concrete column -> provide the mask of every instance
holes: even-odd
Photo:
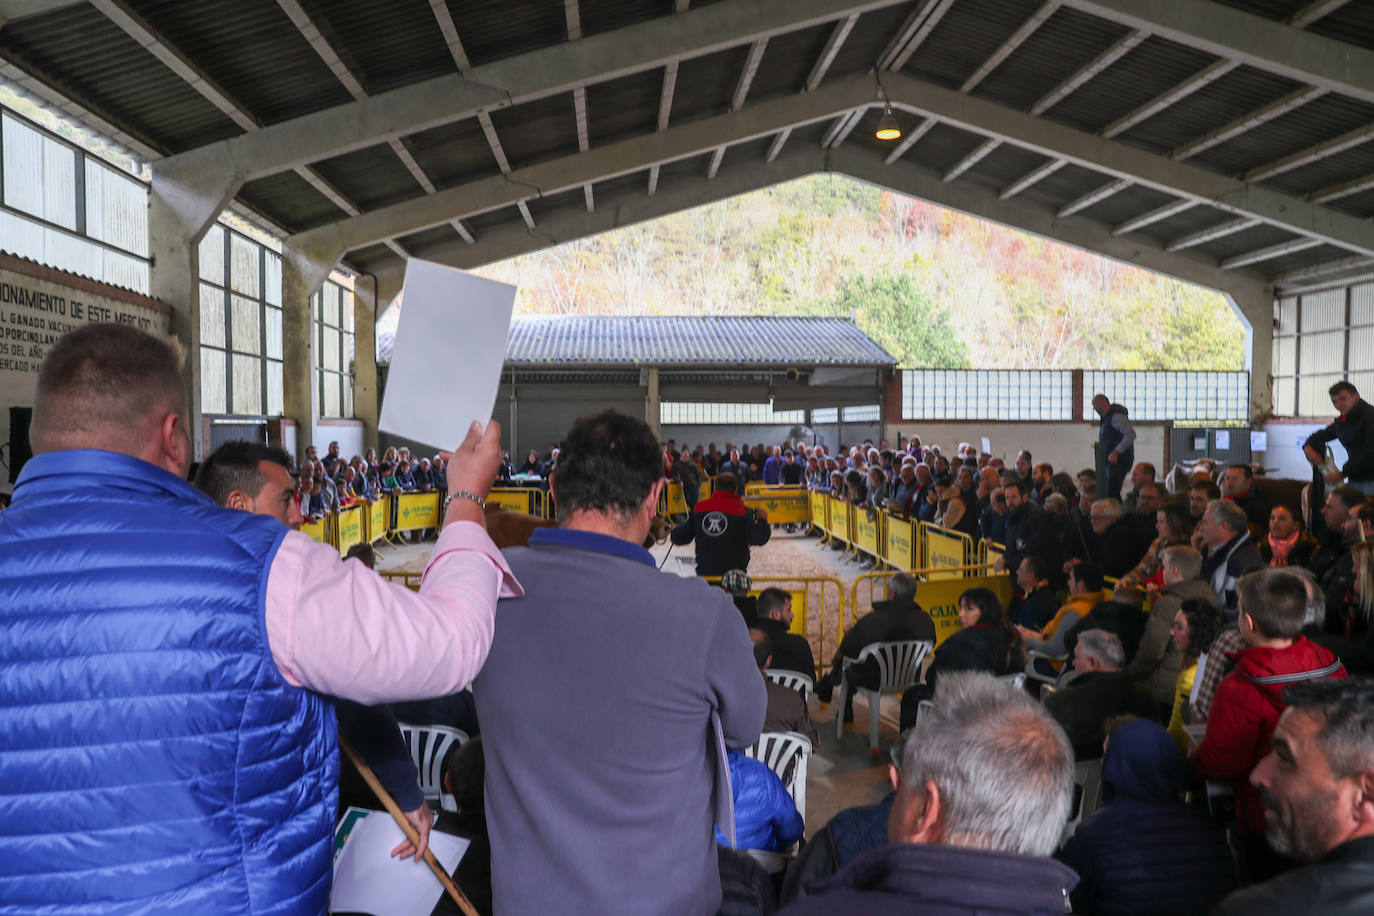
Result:
[[[185,355],[183,377],[189,396],[189,430],[195,460],[204,459],[208,444],[202,416],[198,245],[229,197],[227,190],[202,183],[182,181],[178,176],[166,174],[153,167],[149,211],[150,295],[172,308],[171,330],[183,347]]]
[[[315,340],[312,322],[311,297],[315,291],[298,258],[284,249],[282,267],[283,334],[283,414],[296,422],[298,454],[303,454],[308,446],[313,445],[314,421],[318,414],[318,400],[316,392]]]
[[[376,355],[375,321],[400,291],[402,275],[398,273],[390,273],[379,276],[362,275],[357,278],[354,287],[354,334],[353,392],[354,416],[364,423],[364,442],[378,442],[378,424],[380,409],[380,396]]]
[[[1273,405],[1272,377],[1273,365],[1274,309],[1274,292],[1272,286],[1256,284],[1221,291],[1246,328],[1246,367],[1251,374],[1249,413],[1252,422],[1262,424],[1272,411]]]
[[[660,406],[659,383],[659,370],[655,368],[647,368],[647,375],[646,413],[645,418],[655,437],[660,437]]]

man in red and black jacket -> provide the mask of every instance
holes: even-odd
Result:
[[[738,492],[739,484],[736,475],[726,472],[718,476],[711,496],[695,505],[689,518],[671,531],[671,541],[680,546],[696,541],[696,571],[699,576],[721,576],[730,569],[748,569],[750,546],[760,546],[768,542],[771,534],[765,510],[748,510]]]

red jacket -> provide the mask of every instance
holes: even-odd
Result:
[[[1251,647],[1227,656],[1235,661],[1235,668],[1220,681],[1209,713],[1205,738],[1189,757],[1195,773],[1210,781],[1231,781],[1237,790],[1238,820],[1249,832],[1264,832],[1263,810],[1257,789],[1249,782],[1249,775],[1259,760],[1271,750],[1272,736],[1284,707],[1282,691],[1291,684],[1312,680],[1348,677],[1340,661],[1329,651],[1301,636],[1286,649]]]

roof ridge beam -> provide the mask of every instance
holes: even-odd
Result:
[[[292,244],[312,250],[332,248],[336,259],[350,249],[448,222],[452,218],[498,209],[531,198],[563,191],[588,182],[612,178],[772,134],[807,123],[821,121],[862,109],[873,101],[873,80],[866,74],[828,83],[813,93],[791,95],[752,104],[736,112],[674,126],[669,129],[593,148],[587,152],[555,159],[402,202],[291,236]]]
[[[566,92],[574,88],[660,67],[671,61],[702,56],[769,36],[796,31],[851,15],[896,5],[902,0],[755,0],[742,4],[717,4],[655,19],[475,67],[461,74],[445,75],[268,126],[255,133],[209,144],[154,163],[154,169],[188,175],[211,167],[223,175],[229,162],[233,171],[223,177],[235,189],[244,182],[319,159],[334,156],[491,110]]]
[[[1301,82],[1340,92],[1362,101],[1374,103],[1374,50],[1317,35],[1218,3],[1201,3],[1191,0],[1065,0],[1068,6],[1151,34]]]
[[[889,76],[889,93],[903,101],[897,104],[905,110],[941,120],[956,127],[996,137],[1047,156],[1062,158],[1117,179],[1137,183],[1177,196],[1209,204],[1237,216],[1251,216],[1295,232],[1321,238],[1335,245],[1374,255],[1374,223],[1261,186],[1089,133],[974,96],[964,95],[934,83],[902,74]]]

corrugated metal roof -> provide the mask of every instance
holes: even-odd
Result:
[[[506,358],[507,365],[529,367],[634,365],[638,366],[807,368],[817,366],[895,366],[896,360],[852,323],[844,319],[813,317],[660,317],[572,316],[516,318],[511,325]],[[377,328],[378,362],[390,363],[395,321],[388,312]]]

